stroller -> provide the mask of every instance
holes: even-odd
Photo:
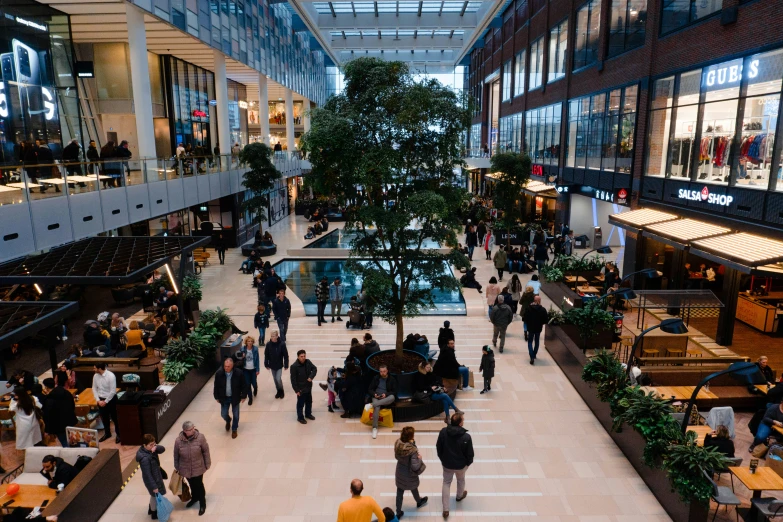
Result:
[[[365,321],[365,316],[363,306],[354,295],[350,300],[350,309],[348,313],[348,321],[346,321],[346,328],[349,329],[352,327],[363,329]]]

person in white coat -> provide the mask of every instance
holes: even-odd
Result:
[[[22,450],[31,447],[42,441],[42,436],[39,422],[35,411],[36,407],[40,410],[42,406],[38,399],[30,394],[22,388],[18,387],[14,389],[13,398],[9,406],[9,410],[16,413],[15,417],[16,437],[16,450]]]

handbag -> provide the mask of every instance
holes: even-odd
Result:
[[[184,483],[183,478],[175,468],[172,474],[171,479],[169,482],[169,489],[171,493],[178,496],[182,494],[183,485]]]
[[[189,502],[192,498],[191,492],[189,487],[187,483],[183,481],[182,486],[182,491],[180,495],[178,495],[181,501],[184,502]]]
[[[755,458],[764,458],[764,457],[767,453],[769,448],[765,443],[761,443],[756,446],[751,453],[751,455]]]
[[[413,397],[412,397],[414,401],[421,403],[427,403],[431,401],[431,397],[429,393],[425,390],[423,391],[418,391],[414,392]]]

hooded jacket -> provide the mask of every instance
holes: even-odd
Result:
[[[504,249],[501,247],[496,253],[493,260],[494,261],[494,265],[496,269],[506,269],[507,261],[508,263],[507,255]]]
[[[449,425],[440,431],[436,445],[438,456],[444,468],[454,470],[460,470],[472,464],[474,459],[474,452],[471,438],[466,429],[460,426]]]
[[[505,302],[493,308],[490,318],[493,325],[499,328],[506,328],[513,320],[513,311]]]
[[[455,337],[453,329],[444,327],[440,327],[438,338],[437,342],[440,349],[447,345],[449,340],[455,340]]]
[[[418,447],[412,442],[403,442],[400,438],[395,442],[394,449],[394,454],[397,461],[395,472],[395,484],[398,489],[409,490],[417,489],[420,483],[419,474],[423,463],[419,455]]]
[[[479,370],[481,373],[483,370],[483,378],[494,378],[495,363],[494,354],[490,352],[482,355]]]
[[[178,471],[181,476],[188,479],[203,475],[211,466],[211,459],[209,446],[204,435],[195,429],[193,436],[189,438],[181,431],[175,442],[174,451],[174,468]]]
[[[158,445],[155,449],[154,453],[149,451],[146,447],[141,446],[137,452],[136,456],[136,460],[140,465],[142,476],[142,480],[150,495],[154,494],[153,492],[156,488],[161,495],[165,495],[166,491],[165,486],[160,467],[159,454],[165,452],[165,447]]]
[[[459,379],[460,377],[459,369],[460,365],[456,359],[455,350],[447,348],[449,346],[443,346],[433,370],[434,373],[443,379]]]

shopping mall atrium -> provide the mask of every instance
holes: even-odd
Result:
[[[783,142],[783,30],[782,0],[440,0],[436,1],[188,0],[0,0],[0,521],[119,522],[165,521],[298,522],[444,521],[681,522],[783,520]]]

